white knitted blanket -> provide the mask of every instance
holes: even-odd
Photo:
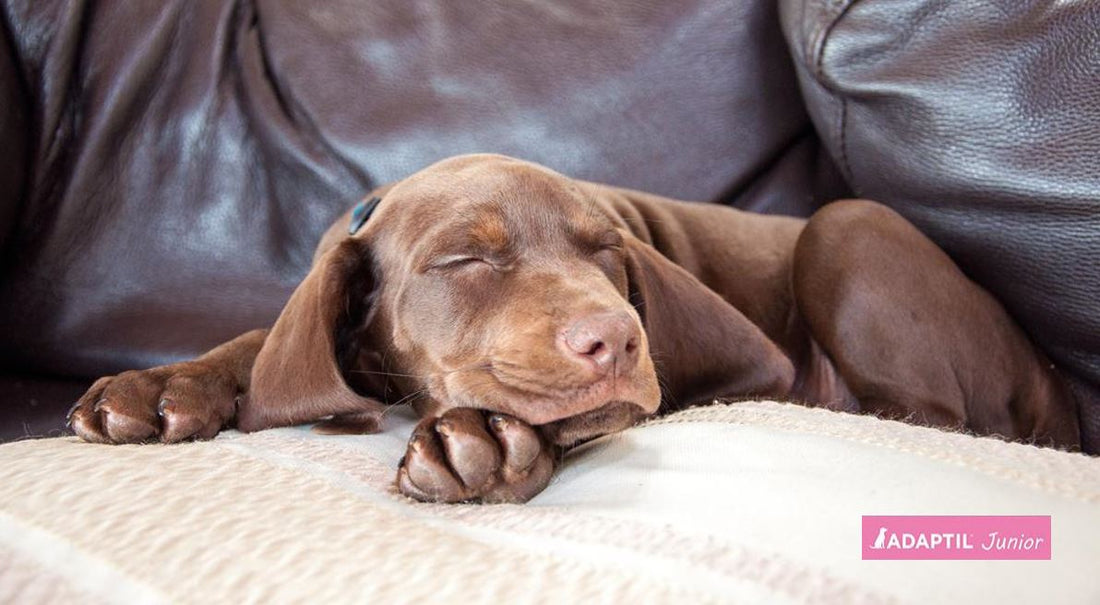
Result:
[[[437,505],[416,503],[396,494],[391,482],[414,419],[394,413],[384,434],[352,437],[318,436],[303,428],[226,434],[213,441],[169,446],[99,446],[68,437],[0,445],[0,603],[77,602],[408,602],[455,603],[578,602],[1015,603],[1100,603],[1100,459],[773,402],[747,402],[689,410],[577,448],[548,490],[526,505]],[[1052,515],[1052,561],[861,561],[861,515]]]

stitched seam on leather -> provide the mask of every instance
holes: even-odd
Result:
[[[817,27],[811,42],[811,54],[814,66],[814,77],[821,85],[834,92],[832,87],[825,83],[826,78],[823,69],[824,50],[832,31],[848,12],[859,0],[841,0],[837,2],[830,2],[830,8],[833,15],[821,26]]]
[[[839,167],[854,193],[858,193],[851,165],[849,161],[848,146],[846,134],[848,106],[847,99],[826,77],[823,65],[826,45],[834,29],[850,10],[859,0],[840,0],[828,3],[832,17],[816,28],[811,40],[811,56],[813,60],[813,76],[818,85],[831,94],[840,104],[840,110],[835,128],[839,147]]]

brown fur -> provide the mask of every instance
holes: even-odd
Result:
[[[269,331],[251,332],[191,362],[99,380],[71,413],[73,430],[88,440],[112,443],[209,437],[228,422],[248,431],[315,420],[320,431],[379,431],[384,404],[408,400],[423,416],[399,471],[398,484],[411,497],[439,500],[525,500],[546,486],[557,448],[626,427],[649,415],[726,396],[779,398],[1071,448],[1080,444],[1075,407],[1058,374],[992,297],[964,276],[949,258],[898,214],[870,201],[844,201],[828,205],[808,220],[751,214],[720,206],[688,203],[570,179],[536,165],[499,156],[454,157],[371,194],[384,198],[365,228],[348,237],[346,214],[323,236],[312,270]],[[228,402],[240,395],[236,414]]]

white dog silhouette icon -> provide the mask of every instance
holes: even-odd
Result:
[[[884,547],[887,528],[885,527],[881,527],[875,540],[870,548],[873,549],[881,549]]]

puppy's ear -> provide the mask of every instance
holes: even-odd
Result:
[[[652,247],[631,236],[627,236],[624,243],[630,301],[640,314],[656,369],[661,380],[664,399],[674,408],[711,400],[721,396],[783,396],[789,392],[794,378],[793,364],[764,333],[735,308],[685,270],[667,259]]]
[[[270,332],[254,363],[249,391],[238,412],[237,425],[241,430],[250,431],[314,421],[330,415],[355,419],[363,432],[374,432],[380,429],[383,406],[377,399],[360,396],[350,388],[342,374],[340,367],[360,355],[353,342],[356,331],[367,323],[371,307],[369,298],[374,292],[373,268],[368,247],[363,241],[348,238],[333,246],[316,261],[312,270],[294,292]]]

